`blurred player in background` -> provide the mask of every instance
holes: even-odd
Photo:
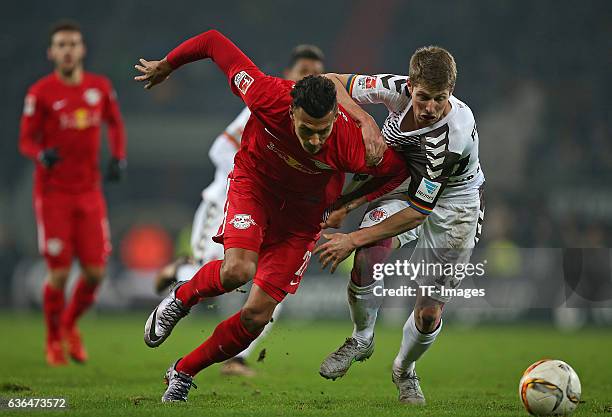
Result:
[[[410,59],[409,77],[386,74],[373,76],[329,74],[339,88],[339,100],[350,113],[364,111],[351,100],[361,104],[384,104],[390,112],[381,131],[389,146],[404,154],[411,178],[391,193],[370,204],[363,218],[360,230],[347,234],[325,235],[331,240],[317,248],[324,267],[331,262],[333,271],[337,264],[357,248],[347,292],[351,316],[354,326],[354,332],[339,349],[328,356],[321,365],[320,374],[329,380],[344,376],[354,361],[363,361],[372,355],[374,348],[374,327],[383,296],[375,294],[375,288],[381,286],[384,281],[374,281],[372,270],[374,264],[385,263],[392,250],[419,238],[410,261],[415,264],[432,265],[464,265],[469,262],[472,251],[480,236],[484,212],[482,196],[484,181],[478,154],[479,139],[473,114],[467,105],[452,95],[456,81],[456,64],[450,52],[438,47],[425,47],[417,50]],[[392,379],[399,391],[399,400],[404,403],[424,404],[425,400],[415,370],[415,363],[433,343],[442,329],[442,309],[451,297],[442,290],[459,287],[460,279],[452,275],[438,275],[434,272],[411,277],[422,287],[436,288],[434,293],[425,295],[418,291],[413,311],[405,324],[400,350],[393,364]],[[329,224],[336,227],[346,214],[345,208],[331,214]],[[354,202],[357,207],[363,200]]]
[[[205,298],[211,298],[231,291],[253,280],[248,298],[241,310],[219,323],[209,338],[192,352],[177,360],[165,373],[168,386],[161,401],[185,401],[197,373],[213,364],[227,360],[247,348],[259,335],[270,320],[277,305],[288,295],[296,292],[310,259],[311,252],[320,233],[321,221],[326,207],[339,197],[344,181],[344,172],[356,172],[377,176],[380,185],[377,190],[368,194],[367,199],[371,200],[390,191],[406,179],[407,171],[404,160],[381,141],[374,159],[380,161],[374,168],[367,166],[364,132],[356,121],[347,117],[338,103],[334,83],[321,76],[309,76],[296,83],[266,75],[230,41],[218,32],[211,30],[185,41],[160,61],[141,60],[136,69],[142,73],[135,80],[146,82],[146,89],[164,81],[176,69],[188,63],[209,58],[220,68],[227,78],[233,93],[242,99],[252,112],[244,132],[240,149],[235,158],[235,166],[230,176],[223,221],[215,241],[224,243],[224,259],[209,262],[202,267],[191,280],[178,284],[152,312],[145,325],[144,340],[150,348],[161,345],[179,321],[189,313],[191,307]],[[378,143],[379,131],[372,139]]]
[[[223,258],[223,245],[213,242],[212,237],[217,234],[218,229],[223,220],[223,209],[226,197],[227,179],[234,165],[234,157],[240,146],[243,131],[251,113],[247,106],[241,112],[215,140],[210,148],[209,156],[215,167],[214,181],[202,191],[202,200],[194,216],[191,234],[191,244],[193,259],[181,258],[162,269],[156,278],[155,287],[157,292],[161,294],[164,290],[178,281],[185,281],[193,277],[202,265],[214,260]],[[318,47],[311,45],[298,45],[292,52],[288,65],[283,74],[285,78],[295,82],[309,75],[319,75],[324,71],[323,67],[324,55]],[[280,314],[282,303],[280,303],[275,310],[272,320],[260,335],[247,349],[225,362],[221,370],[222,374],[230,375],[253,376],[255,371],[247,365],[246,360],[258,344],[271,329],[273,322]]]
[[[99,163],[100,131],[102,122],[106,122],[112,157],[106,175],[107,181],[119,181],[126,163],[125,132],[114,90],[107,77],[83,71],[83,61],[86,51],[81,30],[77,23],[65,21],[57,24],[51,31],[48,58],[55,66],[54,72],[33,84],[26,95],[20,129],[19,148],[22,154],[35,162],[34,203],[38,234],[39,250],[46,260],[48,272],[43,291],[43,307],[46,326],[46,360],[50,366],[67,364],[62,341],[66,342],[70,357],[77,362],[84,362],[88,358],[75,322],[94,302],[96,291],[105,275],[106,260],[111,248],[105,200],[101,189]],[[81,272],[72,297],[65,308],[64,293],[73,257],[79,258]]]

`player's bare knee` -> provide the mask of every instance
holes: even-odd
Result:
[[[68,281],[69,275],[69,269],[55,269],[49,271],[48,276],[48,280],[51,286],[58,289],[63,289]]]
[[[262,331],[264,327],[268,324],[272,316],[273,310],[269,311],[266,309],[262,309],[255,307],[248,306],[244,306],[241,311],[241,321],[244,326],[249,332],[254,333],[258,333]]]
[[[105,276],[105,267],[83,267],[83,277],[88,283],[93,285],[100,284],[103,280]]]
[[[438,306],[426,306],[428,307],[423,307],[417,310],[415,316],[416,325],[419,330],[426,333],[434,331],[437,327],[439,323],[441,317],[442,309]]]
[[[237,260],[232,260],[226,259],[223,263],[221,270],[221,281],[224,288],[228,290],[237,288],[252,280],[256,271],[256,264],[252,262]]]

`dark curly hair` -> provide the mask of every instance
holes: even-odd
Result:
[[[293,100],[292,104],[294,108],[301,108],[310,116],[316,118],[320,118],[326,115],[337,107],[336,90],[334,83],[330,80],[322,76],[307,76],[296,83],[291,93]]]

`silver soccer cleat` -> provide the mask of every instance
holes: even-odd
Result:
[[[352,338],[347,338],[343,345],[338,349],[330,354],[321,364],[319,373],[324,378],[334,380],[345,375],[352,364],[356,361],[365,361],[373,354],[374,348],[374,338],[367,348],[363,349],[360,348],[356,339],[351,337]]]
[[[176,365],[180,359],[168,368],[164,377],[165,382],[168,386],[162,397],[162,402],[177,402],[179,401],[186,402],[189,391],[192,386],[197,389],[197,387],[193,382],[193,378],[187,374],[176,370]]]
[[[392,371],[392,380],[399,392],[398,398],[401,403],[420,405],[425,405],[426,401],[419,383],[420,379],[414,370],[407,374],[399,375],[394,371]]]
[[[149,316],[145,325],[144,340],[149,347],[158,347],[170,334],[177,323],[190,312],[190,309],[183,306],[182,302],[176,298],[176,292],[184,282],[175,286],[170,293],[166,296]]]

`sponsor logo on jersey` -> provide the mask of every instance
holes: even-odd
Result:
[[[234,79],[234,83],[239,90],[245,96],[249,88],[252,84],[254,80],[250,75],[245,72],[247,71],[241,71],[235,75]]]
[[[98,127],[101,123],[101,112],[97,109],[93,109],[92,111],[82,107],[77,109],[73,112],[60,114],[60,127],[63,129],[72,129],[83,130],[92,127]]]
[[[311,159],[317,168],[323,169],[326,170],[333,170],[333,168],[325,163],[315,159]]]
[[[85,89],[84,96],[83,94],[84,99],[88,105],[93,106],[97,105],[100,101],[102,97],[102,93],[96,88],[90,88],[86,90]]]
[[[383,208],[376,208],[369,213],[368,216],[372,221],[379,222],[383,220],[388,217],[388,212]]]
[[[25,99],[23,111],[23,115],[26,116],[31,116],[35,113],[36,97],[33,95],[27,95]]]
[[[429,203],[433,203],[441,187],[442,183],[432,181],[426,178],[422,178],[421,182],[416,192],[416,196],[422,200]]]
[[[302,172],[309,174],[319,174],[322,172],[313,170],[305,166],[298,161],[293,157],[288,154],[277,147],[275,145],[272,141],[268,143],[267,148],[272,151],[283,160],[286,164],[295,169]]]
[[[235,214],[233,218],[231,219],[229,223],[233,225],[236,229],[244,230],[249,228],[252,225],[256,225],[256,222],[252,219],[251,215],[245,214]]]

